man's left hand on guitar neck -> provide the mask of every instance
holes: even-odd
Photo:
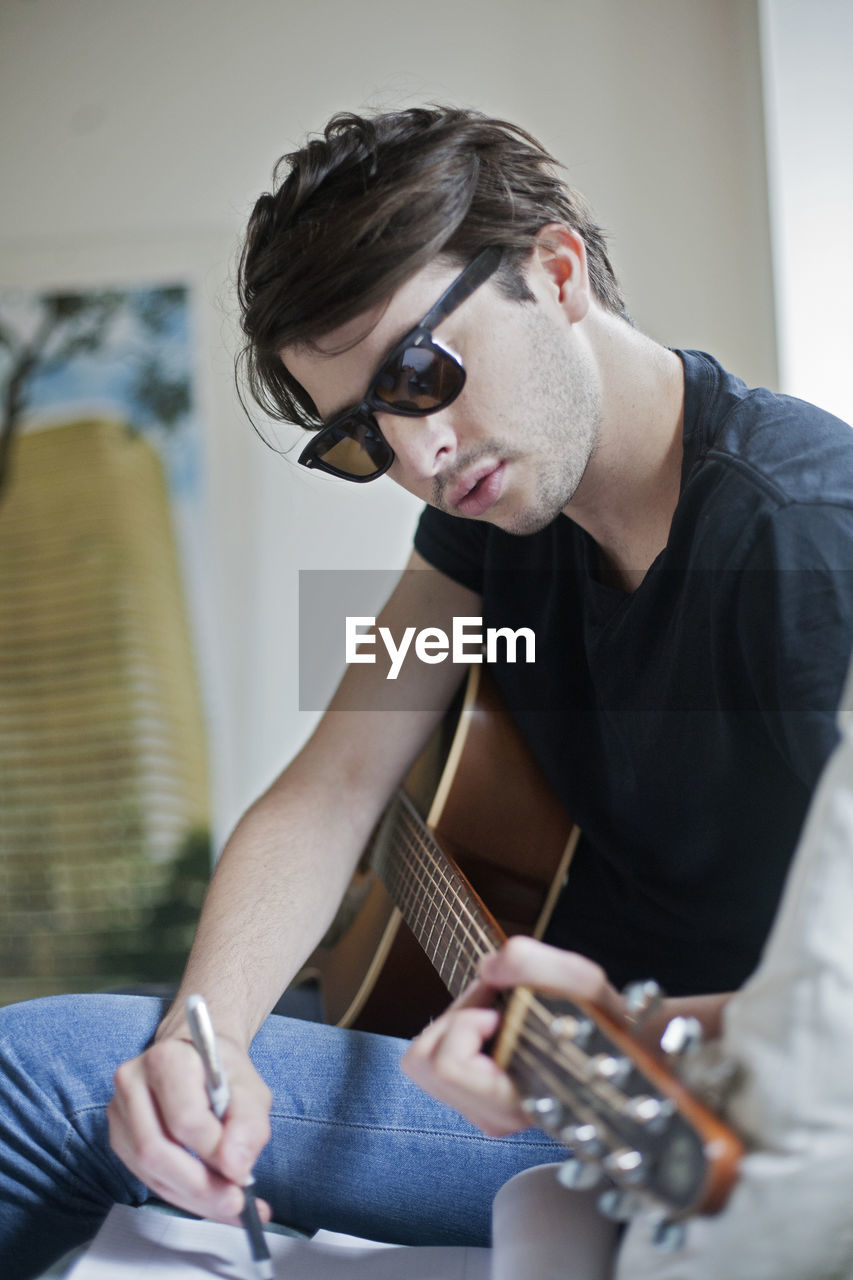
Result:
[[[667,1021],[678,1015],[697,1017],[708,1040],[720,1034],[722,1011],[730,995],[720,994],[665,999],[644,1024],[640,1034],[632,1025],[625,999],[609,981],[600,966],[585,957],[520,935],[510,938],[501,949],[481,959],[478,979],[415,1039],[401,1061],[405,1073],[426,1092],[449,1105],[490,1136],[502,1136],[530,1126],[531,1120],[521,1107],[519,1096],[510,1078],[484,1049],[498,1030],[502,1016],[493,1006],[496,991],[525,985],[568,998],[590,1002],[625,1026],[646,1048],[654,1050]]]

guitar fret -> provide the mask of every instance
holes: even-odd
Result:
[[[469,897],[468,889],[449,866],[440,867],[436,857],[443,857],[435,846],[427,851],[430,855],[429,873],[433,883],[441,882],[453,895],[457,903],[461,904],[463,913],[468,915],[469,921],[477,926],[483,942],[487,944],[491,941],[477,919],[471,912],[466,901]]]
[[[415,863],[415,871],[421,884],[425,884],[423,873],[426,869],[432,886],[438,886],[441,891],[444,903],[453,911],[453,903],[448,898],[446,890],[450,890],[458,905],[461,900],[459,887],[452,883],[445,872],[440,879],[437,875],[437,869],[434,864],[424,869],[423,863]],[[411,840],[406,848],[411,850]]]
[[[480,957],[500,944],[501,938],[483,926],[478,903],[473,902],[467,885],[437,844],[405,795],[400,791],[389,809],[385,825],[394,827],[389,841],[378,840],[373,862],[404,917],[453,994],[457,994],[473,976]]]
[[[457,994],[457,985],[454,977],[461,961],[465,962],[466,979],[472,975],[478,959],[484,952],[480,949],[472,946],[470,936],[450,923],[443,932],[449,932],[449,938],[442,937],[442,947],[434,952],[434,961],[446,981],[451,974],[455,980],[448,984],[453,993]],[[464,985],[464,981],[458,985]]]

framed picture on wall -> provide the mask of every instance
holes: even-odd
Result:
[[[208,755],[194,596],[199,593],[203,470],[194,370],[196,361],[190,286],[167,278],[156,283],[0,290],[0,615],[5,619],[0,634],[0,1002],[70,990],[168,987],[182,968],[211,866]]]

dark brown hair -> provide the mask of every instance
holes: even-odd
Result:
[[[606,252],[604,235],[582,198],[556,175],[557,163],[535,138],[516,125],[461,108],[428,107],[364,117],[348,113],[335,114],[322,133],[276,164],[273,191],[258,198],[250,218],[239,265],[238,292],[246,341],[238,359],[253,399],[272,417],[314,428],[321,424],[312,400],[283,366],[279,353],[286,345],[311,343],[387,298],[406,280],[441,253],[462,265],[488,244],[502,245],[505,254],[497,284],[520,301],[532,298],[521,271],[538,231],[549,222],[562,222],[576,229],[585,240],[592,289],[604,308],[625,316],[624,304]]]

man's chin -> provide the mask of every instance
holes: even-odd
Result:
[[[533,509],[528,508],[520,510],[502,512],[496,509],[482,517],[482,521],[493,524],[504,532],[512,536],[528,536],[538,533],[550,525],[561,514],[562,508],[558,506],[553,509],[550,507],[540,506]]]

